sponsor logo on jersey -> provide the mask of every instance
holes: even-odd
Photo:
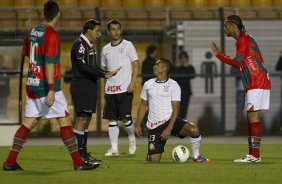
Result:
[[[159,120],[161,121],[153,122],[149,122],[149,127],[153,128],[161,125],[165,123],[167,121],[163,120]]]
[[[117,86],[108,86],[107,88],[107,92],[116,92],[121,91],[121,85]]]
[[[45,32],[37,31],[33,28],[31,31],[30,35],[33,36],[37,37],[41,37],[45,34],[43,33]]]
[[[246,58],[247,62],[246,63],[251,72],[251,74],[256,75],[259,73],[259,69],[256,63],[255,64],[255,60],[250,56],[249,56]]]
[[[27,85],[34,86],[39,86],[40,83],[40,79],[36,78],[28,78],[27,81]]]
[[[36,64],[32,62],[30,62],[29,67],[31,71],[33,76],[39,76],[40,72],[40,67],[38,66],[36,66]]]
[[[78,51],[79,53],[84,54],[85,53],[85,49],[82,43],[81,43]]]

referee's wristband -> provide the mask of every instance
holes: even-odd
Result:
[[[49,85],[48,83],[49,90],[55,91],[54,90],[54,83],[50,83]]]

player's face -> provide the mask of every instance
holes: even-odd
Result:
[[[163,72],[163,69],[164,67],[160,60],[158,60],[155,64],[153,68],[153,72],[155,76],[157,76]]]
[[[119,24],[111,24],[110,26],[110,30],[108,32],[112,40],[119,40],[121,37],[121,28]]]
[[[99,37],[100,39],[101,35],[101,27],[98,25],[94,27],[92,31],[91,29],[89,30],[90,40],[88,40],[92,43],[96,42]]]
[[[233,28],[232,24],[229,22],[225,20],[224,25],[224,31],[226,35],[226,36],[231,37],[232,36]]]
[[[151,55],[151,56],[153,59],[157,59],[158,53],[157,48]]]

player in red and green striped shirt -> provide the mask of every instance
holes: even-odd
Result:
[[[242,80],[246,94],[245,104],[245,108],[247,112],[248,120],[248,135],[249,153],[241,159],[234,160],[234,162],[261,162],[260,151],[260,144],[263,130],[261,121],[260,120],[260,111],[269,109],[270,92],[271,86],[268,72],[264,64],[264,61],[259,48],[254,38],[247,34],[244,26],[240,17],[236,15],[230,15],[225,19],[224,26],[225,34],[230,37],[233,37],[236,41],[236,57],[233,59],[221,52],[218,46],[212,41],[211,48],[214,54],[217,58],[223,62],[239,69]]]
[[[88,170],[95,169],[97,165],[86,163],[81,157],[78,151],[76,138],[73,132],[67,106],[67,103],[63,93],[60,88],[60,80],[61,76],[60,67],[60,42],[58,33],[56,32],[54,28],[57,23],[60,16],[60,12],[59,5],[54,1],[47,1],[44,5],[44,17],[45,21],[31,29],[28,36],[25,41],[23,49],[23,54],[29,62],[28,76],[26,86],[27,96],[25,117],[24,121],[17,131],[14,138],[13,144],[10,150],[8,157],[3,165],[3,170],[8,171],[23,170],[16,161],[17,157],[23,146],[30,132],[38,123],[40,118],[47,119],[52,118],[56,118],[60,125],[60,129],[61,137],[72,158],[75,171],[76,170]]]

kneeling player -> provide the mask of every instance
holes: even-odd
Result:
[[[169,74],[171,73],[172,66],[168,59],[159,59],[156,63],[153,69],[153,72],[156,77],[147,81],[144,85],[141,94],[141,101],[139,107],[135,131],[139,138],[142,134],[141,127],[141,123],[148,107],[149,115],[148,113],[147,128],[149,129],[148,142],[148,162],[160,162],[162,154],[164,151],[164,147],[168,138],[172,135],[182,138],[190,136],[190,141],[192,145],[193,157],[194,162],[202,163],[206,163],[210,162],[210,160],[201,156],[199,153],[201,137],[199,133],[198,127],[194,124],[185,120],[178,118],[180,106],[181,91],[179,86],[176,81],[169,78]]]

